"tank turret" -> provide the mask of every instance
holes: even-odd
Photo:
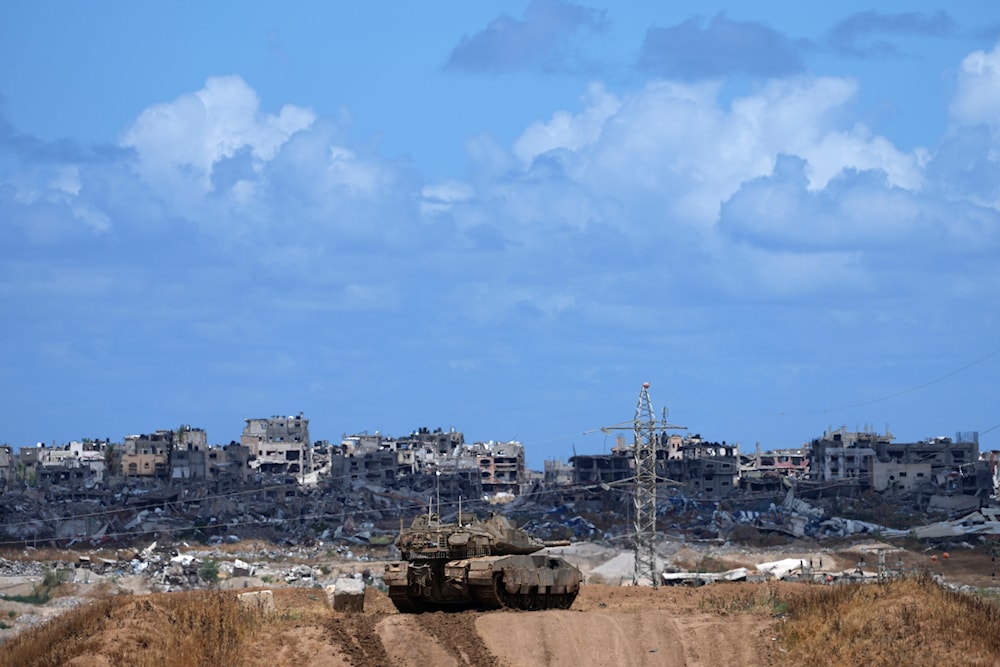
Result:
[[[478,520],[473,514],[459,512],[454,523],[444,523],[434,514],[420,515],[414,518],[409,529],[401,531],[397,541],[403,560],[387,564],[385,578],[390,598],[401,612],[416,612],[428,610],[494,609],[507,607],[521,609],[569,608],[578,593],[581,577],[579,570],[564,559],[540,552],[547,547],[568,545],[567,541],[543,542],[518,529],[504,516],[492,513],[486,520]]]

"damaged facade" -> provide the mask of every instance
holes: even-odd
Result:
[[[452,429],[445,431],[439,428],[432,431],[423,427],[406,436],[398,437],[385,436],[379,433],[344,435],[339,452],[344,460],[344,474],[351,479],[392,486],[402,484],[415,489],[433,489],[443,497],[451,499],[475,497],[505,493],[516,497],[528,481],[523,444],[515,441],[501,442],[488,441],[465,444],[464,433]]]
[[[247,418],[239,443],[249,448],[252,458],[251,467],[265,473],[298,475],[312,472],[312,451],[308,426],[308,421],[301,412],[294,416],[275,416],[268,418]]]
[[[704,441],[700,435],[680,436],[675,434],[659,433],[656,439],[656,471],[657,477],[694,495],[723,496],[730,494],[737,488],[740,474],[738,445]],[[607,484],[625,482],[634,477],[634,455],[632,445],[627,445],[624,437],[618,435],[615,446],[610,454],[592,455],[577,455],[570,459],[574,472],[574,484]]]
[[[910,443],[897,443],[888,429],[883,435],[872,431],[854,432],[842,429],[825,432],[822,438],[813,440],[808,447],[809,465],[809,482],[802,488],[820,491],[834,489],[847,492],[871,490],[885,494],[922,494],[930,504],[938,503],[958,509],[976,507],[995,492],[994,474],[989,461],[980,460],[977,432],[957,433],[955,438],[941,436]]]
[[[524,444],[516,441],[467,441],[462,431],[422,428],[398,437],[366,432],[343,436],[339,443],[311,442],[308,418],[298,415],[246,420],[240,442],[209,446],[206,431],[188,425],[125,437],[121,444],[94,440],[47,447],[0,448],[0,487],[5,494],[0,516],[9,541],[103,539],[109,536],[193,531],[195,538],[219,539],[235,533],[279,539],[382,539],[376,519],[398,520],[403,513],[424,510],[433,503],[445,505],[508,502],[514,506],[546,500],[553,508],[587,502],[616,526],[628,512],[634,463],[633,448],[620,437],[609,454],[573,456],[568,462],[546,461],[544,475],[527,470]],[[912,443],[896,443],[890,433],[852,432],[842,428],[825,434],[802,448],[740,454],[738,445],[705,440],[699,435],[658,434],[656,441],[656,472],[663,485],[658,511],[676,518],[665,525],[690,525],[693,516],[717,526],[752,525],[755,529],[796,535],[827,534],[867,527],[863,522],[842,523],[813,514],[794,497],[863,499],[861,491],[952,513],[970,512],[988,503],[1000,476],[995,456],[982,460],[975,433]],[[553,524],[579,538],[596,530],[590,518],[553,516]],[[102,522],[77,518],[113,510],[122,512]],[[348,511],[372,511],[371,522],[351,519]]]

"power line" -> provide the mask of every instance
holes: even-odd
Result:
[[[829,413],[874,404],[917,391],[954,376],[980,364],[1000,354],[1000,347],[985,356],[936,378],[913,387],[868,400],[826,409],[808,411],[786,412],[779,413],[783,416],[789,415],[798,416]],[[990,429],[996,428],[999,424]]]

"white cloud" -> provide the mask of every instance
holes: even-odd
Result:
[[[425,186],[421,191],[420,209],[422,215],[429,216],[444,213],[451,210],[456,203],[466,202],[473,198],[475,191],[471,185],[455,180],[446,180]]]
[[[564,111],[556,112],[547,123],[537,122],[530,125],[514,143],[513,152],[523,163],[528,163],[537,156],[550,150],[561,148],[577,150],[595,143],[599,138],[605,122],[619,110],[620,103],[616,97],[608,93],[602,84],[594,83],[589,86],[587,95],[584,99],[587,108],[577,116]]]
[[[881,136],[873,136],[860,124],[844,129],[841,119],[857,92],[857,83],[846,78],[799,78],[771,82],[756,93],[734,100],[728,110],[720,105],[718,84],[649,83],[643,90],[615,98],[593,85],[580,113],[557,112],[548,123],[530,125],[514,144],[515,155],[526,161],[549,151],[564,152],[560,160],[567,174],[590,192],[628,202],[646,202],[659,208],[657,218],[709,226],[717,221],[721,205],[747,181],[770,174],[779,155],[795,155],[805,160],[810,189],[820,189],[845,170],[883,170],[890,185],[916,189],[921,185],[920,165],[927,159],[923,151],[902,152]]]
[[[328,161],[325,169],[327,177],[327,187],[346,187],[353,193],[369,197],[374,196],[386,183],[392,177],[373,161],[362,161],[352,150],[337,146],[330,146]]]
[[[257,93],[238,76],[209,77],[204,88],[196,92],[182,95],[170,103],[158,104],[145,109],[124,134],[121,144],[135,149],[139,157],[139,171],[149,184],[167,194],[179,194],[185,197],[208,192],[212,189],[211,177],[213,165],[221,159],[233,156],[242,149],[249,149],[259,170],[260,163],[271,160],[290,136],[311,126],[315,119],[314,112],[287,104],[277,115],[261,113]]]
[[[994,126],[1000,125],[1000,43],[991,52],[975,51],[964,58],[958,71],[956,92],[950,107],[951,117],[957,124],[964,125],[984,124]]]
[[[76,203],[72,208],[74,214],[78,219],[82,221],[94,231],[99,233],[110,231],[112,226],[110,218],[107,214],[86,203]]]

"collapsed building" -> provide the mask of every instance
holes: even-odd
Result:
[[[798,481],[809,478],[809,457],[805,448],[778,449],[762,452],[758,442],[755,453],[740,454],[740,488],[753,493],[766,492],[776,492],[791,487]]]
[[[704,441],[700,435],[684,436],[662,432],[655,437],[656,474],[659,479],[677,487],[685,493],[715,497],[725,496],[737,489],[740,473],[738,444]],[[634,447],[626,444],[624,437],[618,436],[610,454],[588,455],[576,455],[570,459],[573,470],[573,483],[579,485],[605,485],[630,481],[635,476]]]
[[[342,468],[344,478],[391,486],[403,485],[416,490],[427,490],[433,488],[435,493],[449,500],[502,494],[519,495],[528,481],[523,444],[516,441],[499,442],[491,441],[466,444],[463,432],[454,430],[430,429],[422,427],[406,436],[398,437],[364,433],[344,435],[339,450],[344,463],[331,465],[331,471]]]
[[[273,416],[269,418],[247,418],[239,443],[249,448],[252,457],[250,463],[251,467],[264,473],[277,474],[303,475],[312,471],[312,450],[308,426],[309,422],[301,411],[295,416]]]
[[[662,459],[657,456],[657,475],[665,477],[681,485],[695,494],[703,494],[709,497],[722,497],[727,496],[737,489],[740,471],[739,464],[739,445],[722,442],[710,442],[702,440],[701,435],[696,435],[682,438],[674,434],[668,438],[667,456]]]
[[[994,465],[980,457],[977,432],[957,433],[955,437],[938,436],[916,442],[897,443],[888,428],[883,435],[869,430],[858,432],[841,428],[824,432],[823,437],[815,439],[808,445],[809,475],[802,489],[816,493],[849,493],[868,490],[891,495],[915,494],[926,500],[918,503],[925,506],[959,510],[978,507],[996,492]]]
[[[343,436],[338,444],[310,440],[308,419],[302,414],[246,420],[239,442],[209,446],[206,431],[188,425],[125,437],[122,444],[87,439],[64,446],[0,447],[0,485],[5,502],[0,504],[0,525],[11,540],[103,539],[118,535],[190,534],[217,539],[235,532],[278,539],[372,538],[370,527],[381,518],[392,523],[431,504],[514,502],[513,507],[587,507],[610,518],[603,530],[613,530],[631,508],[635,450],[620,436],[610,453],[573,456],[568,463],[546,460],[544,475],[527,470],[524,445],[516,441],[467,441],[462,431],[420,428],[400,437],[365,432]],[[656,474],[666,499],[657,512],[672,514],[676,526],[691,525],[692,516],[720,516],[719,507],[742,507],[716,523],[751,521],[755,527],[798,535],[841,530],[795,506],[794,495],[813,498],[845,495],[870,503],[869,491],[922,508],[958,512],[984,505],[1000,481],[1000,464],[980,457],[977,433],[898,444],[891,433],[853,432],[841,427],[799,448],[740,454],[738,445],[661,432],[654,437]],[[575,524],[553,519],[554,530],[588,535],[596,526],[578,517]],[[365,512],[355,532],[349,511]],[[782,495],[794,501],[770,506]]]
[[[16,469],[16,459],[12,447],[8,445],[0,445],[0,489],[4,488],[8,483],[14,479],[14,473]]]

